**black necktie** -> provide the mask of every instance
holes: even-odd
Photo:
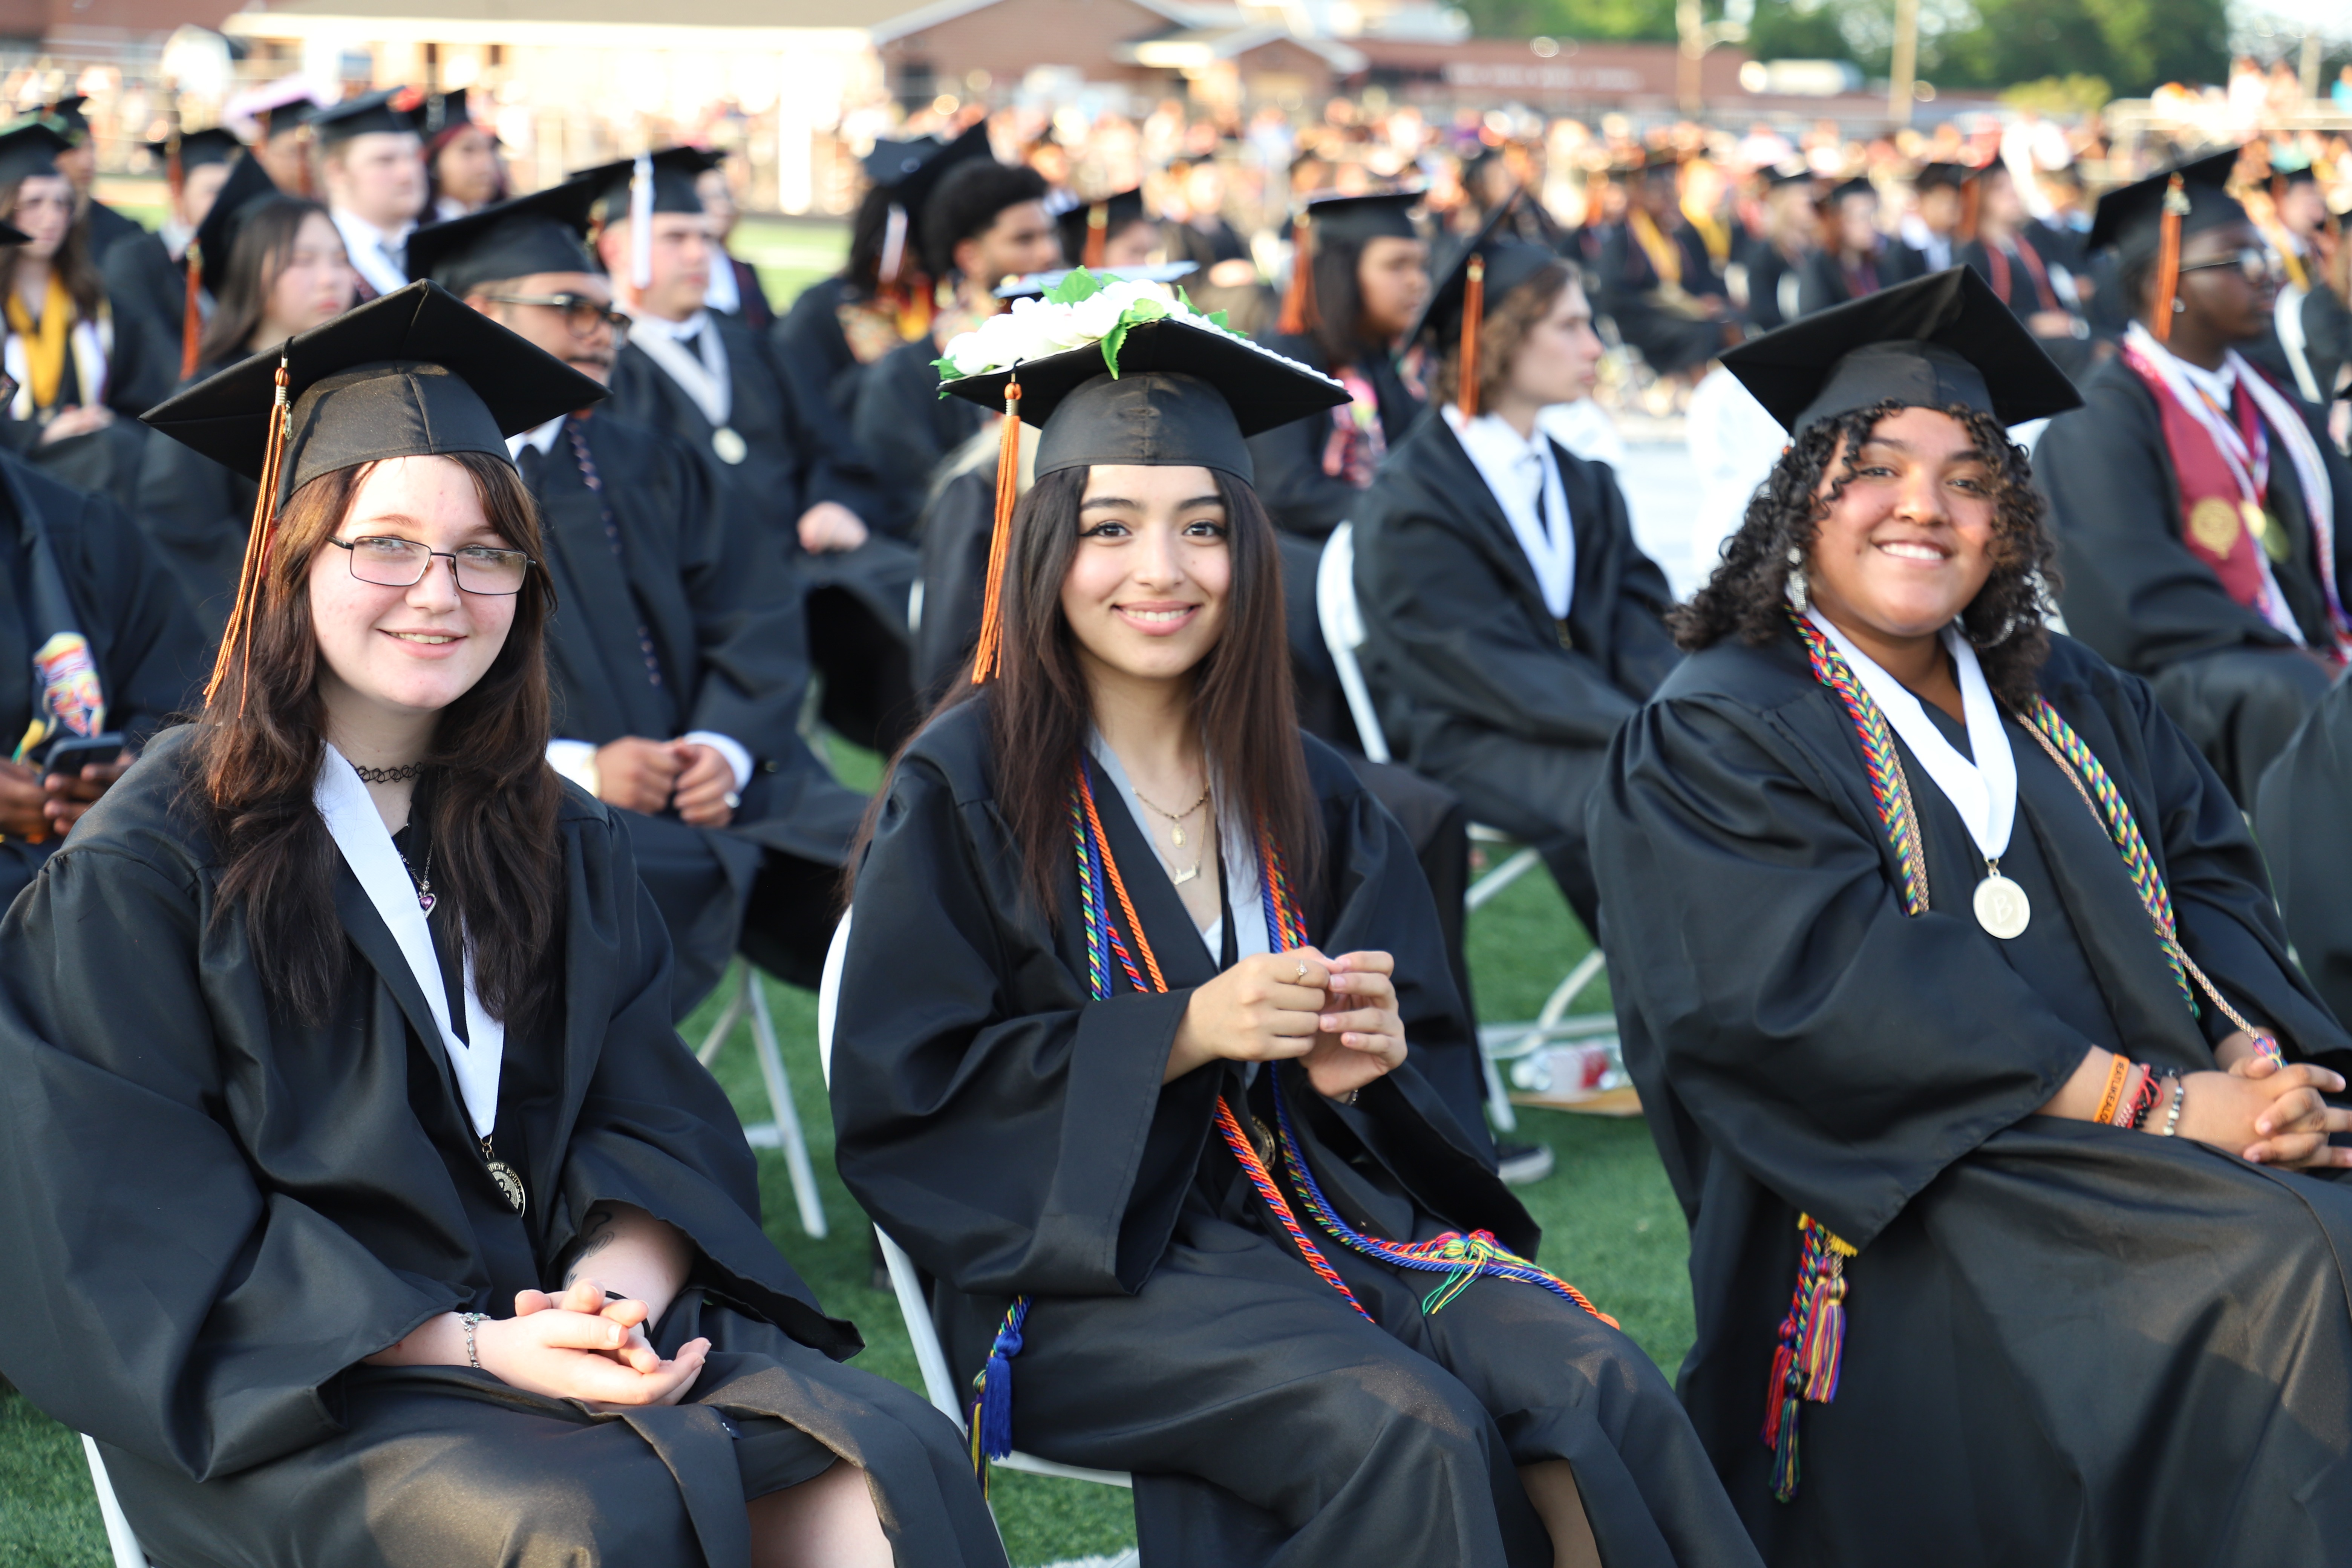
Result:
[[[526,438],[517,456],[518,469],[525,485],[536,495],[540,489],[542,474],[546,460],[545,456],[534,442]]]

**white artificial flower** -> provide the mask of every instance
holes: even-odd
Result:
[[[1000,372],[1021,363],[1097,343],[1110,335],[1136,305],[1149,300],[1160,307],[1160,318],[1180,321],[1196,330],[1213,331],[1279,358],[1188,306],[1170,286],[1141,280],[1111,281],[1089,298],[1073,304],[1056,303],[1038,297],[1013,300],[1010,310],[950,340],[941,355],[956,379]]]

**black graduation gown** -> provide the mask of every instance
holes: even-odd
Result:
[[[1277,528],[1319,545],[1340,521],[1351,520],[1360,510],[1363,489],[1325,470],[1325,454],[1338,419],[1353,417],[1346,406],[1317,414],[1253,437],[1248,442],[1258,495]],[[1374,390],[1384,444],[1392,449],[1402,441],[1426,404],[1409,385],[1385,348],[1368,346],[1354,367]],[[1328,374],[1328,358],[1318,341],[1307,335],[1272,333],[1260,340],[1271,350]],[[1286,551],[1286,567],[1295,564]]]
[[[89,254],[93,261],[102,265],[118,245],[145,236],[149,231],[134,220],[103,203],[90,199],[80,217],[89,230]]]
[[[176,377],[184,340],[186,274],[184,261],[173,257],[161,233],[142,233],[118,245],[106,256],[101,273],[119,333],[137,330],[145,341],[142,357],[171,366],[171,374]]]
[[[1601,246],[1599,266],[1600,305],[1615,323],[1622,341],[1638,350],[1654,373],[1666,374],[1711,361],[1727,347],[1724,321],[1691,318],[1659,302],[1662,278],[1627,224],[1612,226]],[[1701,239],[1689,225],[1675,216],[1664,229],[1665,237],[1681,251],[1683,291],[1694,297],[1722,297],[1724,291]]]
[[[1759,331],[1776,329],[1802,314],[1801,293],[1805,269],[1819,252],[1815,247],[1793,261],[1770,240],[1760,237],[1745,237],[1735,251],[1735,262],[1746,268],[1746,320]]]
[[[2068,628],[2110,662],[2148,679],[2170,716],[2200,749],[2242,804],[2252,804],[2260,775],[2325,689],[2332,674],[2252,609],[2235,603],[2209,567],[2183,543],[2180,499],[2154,395],[2130,368],[2117,360],[2102,367],[2083,389],[2086,405],[2053,419],[2036,447],[2033,468],[2048,500],[2063,575],[2061,601]],[[2293,466],[2273,444],[2268,505],[2291,542],[2288,557],[2273,564],[2280,589],[2313,648],[2329,646],[2313,537]],[[2315,425],[2340,520],[2352,512],[2352,469]],[[2339,521],[2335,542],[2338,582],[2352,581],[2352,531]]]
[[[2332,687],[2260,780],[2253,816],[2284,925],[2301,967],[2338,1019],[2352,1017],[2352,816],[2346,811],[2352,789],[2352,685],[2340,680]]]
[[[927,334],[889,352],[859,375],[851,430],[853,445],[879,479],[877,526],[901,537],[911,537],[940,462],[988,423],[989,411],[964,399],[940,396],[938,348]]]
[[[2021,245],[2032,245],[2043,267],[2041,279],[2024,258],[2020,243],[2002,248],[1997,262],[1991,249],[1981,240],[1970,241],[1956,252],[1956,262],[1972,268],[1992,287],[2021,322],[2040,311],[2062,311],[2073,316],[2077,314],[2057,293],[2054,278],[2045,282],[2050,268],[2066,264],[2042,246],[2050,235],[2036,225],[2021,236]],[[2067,375],[2079,383],[2088,375],[2094,365],[2088,336],[2037,336],[2036,341]],[[2007,284],[2004,293],[2000,280],[2005,273]]]
[[[1553,1553],[1509,1468],[1552,1457],[1570,1458],[1605,1560],[1626,1564],[1750,1563],[1754,1557],[1654,1369],[1620,1333],[1537,1286],[1484,1279],[1433,1317],[1419,1308],[1431,1282],[1323,1244],[1378,1322],[1367,1323],[1296,1257],[1211,1125],[1221,1091],[1271,1123],[1268,1072],[1245,1092],[1238,1070],[1214,1064],[1162,1087],[1160,1073],[1191,993],[1217,968],[1116,791],[1097,784],[1103,826],[1172,990],[1090,1000],[1074,870],[1060,875],[1053,922],[1037,910],[992,798],[983,697],[936,719],[901,757],[859,879],[842,988],[832,1087],[840,1170],[860,1201],[936,1281],[933,1300],[951,1364],[963,1376],[980,1365],[1013,1291],[1033,1296],[1012,1378],[1015,1446],[1062,1461],[1133,1470],[1143,1560],[1154,1563],[1550,1564]],[[1523,1255],[1538,1239],[1524,1211],[1479,1159],[1415,1066],[1423,1057],[1475,1050],[1437,951],[1431,900],[1391,823],[1328,749],[1305,742],[1326,837],[1323,869],[1303,891],[1309,931],[1325,950],[1391,952],[1412,1059],[1342,1109],[1286,1077],[1289,1112],[1318,1179],[1358,1226],[1398,1237],[1485,1226]]]
[[[854,461],[858,473],[870,480],[872,469],[856,452],[851,431],[861,366],[840,322],[838,309],[855,296],[856,285],[837,275],[809,285],[768,332],[776,360],[795,383],[806,426],[838,461]]]
[[[217,640],[232,607],[258,489],[257,483],[175,440],[147,441],[141,455],[135,518],[157,556],[180,587],[208,640]],[[226,367],[225,363],[204,367],[184,387]]]
[[[1554,443],[1576,542],[1574,591],[1565,624],[1550,616],[1526,553],[1484,479],[1446,421],[1433,413],[1391,454],[1366,499],[1356,533],[1356,581],[1368,634],[1362,655],[1389,740],[1402,760],[1455,792],[1475,817],[1537,846],[1589,931],[1596,910],[1584,836],[1584,812],[1611,736],[1677,660],[1662,619],[1674,599],[1661,571],[1636,546],[1624,498],[1607,465],[1580,458]]]
[[[733,272],[739,291],[739,309],[728,315],[748,330],[764,337],[774,325],[776,318],[755,268],[750,263],[722,252],[720,257]]]
[[[768,346],[767,340],[719,315],[709,318],[727,353],[732,389],[730,424],[746,441],[749,454],[740,465],[710,460],[732,521],[767,538],[790,563],[808,602],[811,650],[826,677],[824,719],[856,744],[890,752],[913,721],[906,607],[917,570],[914,551],[878,524],[876,497],[856,472],[825,448],[810,427],[802,396]],[[714,427],[692,398],[641,349],[631,343],[616,357],[609,409],[638,425],[672,435],[697,454],[713,454]],[[858,515],[873,531],[856,550],[815,555],[801,548],[795,525],[805,510],[824,500],[836,501]]]
[[[2352,311],[2323,283],[2315,281],[2293,309],[2302,341],[2299,355],[2302,369],[2307,370],[2324,402],[2336,391],[2337,373],[2352,355]],[[2296,396],[2301,395],[2296,353],[2288,349],[2274,322],[2259,340],[2240,346],[2240,352]],[[2307,268],[2316,265],[2306,259]]]
[[[813,1475],[837,1454],[866,1467],[900,1563],[1004,1563],[952,1426],[904,1388],[835,1363],[861,1348],[853,1327],[828,1318],[761,1229],[755,1165],[729,1101],[669,1026],[668,944],[611,813],[570,788],[561,815],[562,1005],[508,1034],[497,1146],[525,1181],[528,1212],[508,1210],[482,1163],[421,990],[373,906],[338,858],[335,910],[356,952],[331,1016],[316,1026],[289,1021],[266,995],[241,918],[215,918],[219,869],[204,827],[187,815],[185,730],[166,733],[89,817],[0,929],[0,1071],[13,1089],[0,1115],[0,1243],[22,1265],[26,1296],[0,1366],[37,1405],[99,1440],[131,1522],[159,1562],[269,1565],[629,1562],[740,1566],[749,1562],[744,1498]],[[361,1362],[439,1312],[510,1310],[514,1291],[553,1280],[588,1209],[604,1200],[633,1203],[683,1231],[695,1254],[688,1283],[654,1334],[666,1352],[697,1333],[715,1342],[708,1369],[678,1405],[598,1415],[462,1367],[367,1368]],[[136,954],[136,984],[92,984]]]
[[[2063,773],[2014,722],[2020,813],[2003,868],[2032,900],[2029,930],[2006,944],[1983,932],[1968,910],[1981,863],[1958,816],[1905,749],[1924,830],[1931,911],[1907,917],[1851,721],[1790,633],[1762,647],[1727,642],[1692,657],[1620,735],[1591,819],[1625,1059],[1691,1227],[1696,1336],[1680,1393],[1768,1561],[1792,1565],[2067,1563],[2085,1568],[2342,1563],[2352,1515],[2352,1300],[2341,1260],[2352,1254],[2352,1190],[2190,1142],[2036,1114],[2095,1044],[2165,1067],[2207,1070],[2227,1017],[2186,1007],[2119,853]],[[2237,805],[2138,681],[2058,637],[2040,685],[2114,778],[2159,862],[2187,951],[2244,1013],[2279,1032],[2291,1054],[2352,1068],[2352,1047],[2294,966]],[[1796,1498],[1774,1502],[1763,1425],[1776,1332],[1795,1284],[1800,1211],[1852,1242],[1843,1373],[1833,1403],[1802,1405]]]
[[[193,704],[209,668],[208,647],[168,576],[147,550],[136,529],[109,500],[66,488],[5,455],[0,455],[0,539],[5,539],[7,570],[0,574],[0,723],[9,749],[26,732],[37,700],[32,657],[45,634],[35,623],[30,583],[32,528],[47,532],[80,631],[89,643],[107,704],[106,727],[125,733],[135,751],[172,715]],[[0,842],[0,909],[19,894],[60,845],[57,838],[36,844],[10,835]]]
[[[1854,280],[1850,279],[1836,250],[1824,247],[1815,249],[1807,256],[1799,269],[1798,315],[1808,315],[1834,305],[1845,303],[1872,290],[1856,289]],[[1902,264],[1890,253],[1906,248],[1889,244],[1871,264],[1876,285],[1880,289],[1900,280],[1895,276]]]
[[[816,884],[835,880],[864,809],[864,797],[837,784],[796,730],[809,679],[805,615],[784,565],[743,531],[730,528],[713,495],[707,466],[674,441],[614,416],[597,414],[578,423],[604,489],[589,490],[565,428],[544,458],[527,447],[521,466],[540,506],[559,606],[547,633],[557,735],[601,745],[627,735],[665,741],[698,730],[729,735],[752,754],[754,772],[728,829],[698,828],[676,817],[615,810],[677,950],[677,1013],[681,1017],[715,985],[739,944],[748,900],[771,850],[803,864],[804,894],[816,907],[793,938],[762,946],[781,946],[791,962],[769,966],[795,983],[814,984],[829,936],[832,902]],[[617,542],[605,528],[606,500]]]

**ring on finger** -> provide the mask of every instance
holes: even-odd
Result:
[[[1303,961],[1297,961],[1296,967],[1296,976],[1298,981],[1304,982],[1307,973],[1307,967]]]

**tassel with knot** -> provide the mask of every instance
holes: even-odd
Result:
[[[1278,330],[1285,334],[1302,335],[1317,330],[1319,321],[1313,275],[1313,249],[1310,220],[1303,214],[1294,220],[1292,269],[1277,323]]]
[[[289,422],[288,363],[283,353],[275,375],[275,392],[268,420],[265,458],[232,610],[224,631],[214,670],[204,689],[205,702],[210,704],[234,663],[240,668],[239,707],[242,713],[249,680],[249,655],[252,623],[257,612],[277,508],[277,497]]]
[[[1081,265],[1090,270],[1099,270],[1104,265],[1108,226],[1108,203],[1097,202],[1091,205],[1087,211]]]
[[[973,1471],[985,1497],[988,1473],[986,1460],[1003,1458],[1012,1452],[1012,1361],[1024,1349],[1023,1330],[1030,1299],[1026,1295],[1014,1299],[993,1341],[986,1362],[974,1379],[974,1398],[968,1429]]]
[[[2176,173],[2170,177],[2163,200],[2157,265],[2153,331],[2158,342],[2168,343],[2178,289],[2183,220],[2191,207],[2181,174]]]
[[[192,239],[183,258],[185,275],[183,323],[184,340],[180,375],[184,382],[193,375],[197,367],[203,325],[200,295],[203,263],[199,246]]]
[[[1809,1215],[1800,1216],[1801,1251],[1797,1282],[1788,1311],[1779,1328],[1768,1387],[1768,1405],[1761,1439],[1773,1449],[1772,1489],[1775,1499],[1785,1503],[1794,1497],[1799,1483],[1799,1402],[1831,1403],[1838,1391],[1845,1326],[1843,1261],[1857,1250]]]
[[[1009,379],[1004,391],[1005,401],[996,480],[995,505],[988,560],[982,620],[975,649],[971,683],[982,684],[1000,672],[1002,658],[1002,588],[1008,553],[1012,515],[1017,500],[1020,468],[1020,400],[1023,394],[1016,379]]]
[[[1483,326],[1485,283],[1485,258],[1474,254],[1469,262],[1465,287],[1457,381],[1456,405],[1465,421],[1477,418],[1479,404],[1479,362],[1478,342]]]

